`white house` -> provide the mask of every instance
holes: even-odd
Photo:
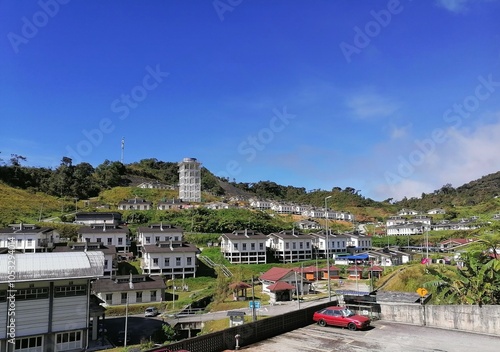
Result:
[[[312,259],[314,238],[312,235],[300,233],[299,231],[291,230],[287,230],[267,235],[266,246],[270,248],[275,258],[276,258],[281,262],[294,262]]]
[[[142,251],[142,247],[146,245],[150,245],[155,244],[161,242],[171,242],[175,244],[181,244],[183,241],[183,229],[179,227],[168,224],[158,223],[160,224],[152,224],[148,226],[142,226],[137,228],[137,244],[139,248],[139,251]]]
[[[386,221],[386,226],[392,226],[404,224],[407,222],[407,219],[401,216],[390,216]]]
[[[75,214],[75,218],[74,223],[79,224],[90,226],[90,225],[107,223],[109,225],[119,225],[122,220],[122,214],[117,212],[80,212]]]
[[[402,216],[411,215],[417,215],[420,213],[417,211],[412,209],[402,208],[398,213],[398,215]]]
[[[347,242],[347,248],[352,247],[350,248],[354,248],[356,252],[364,251],[368,250],[372,248],[372,241],[371,237],[364,234],[358,233],[347,233],[344,235],[349,238]]]
[[[149,189],[167,189],[174,190],[175,188],[174,186],[170,185],[163,184],[157,181],[151,181],[149,182],[144,182],[140,184],[137,186],[138,188]]]
[[[186,209],[194,207],[188,202],[184,202],[183,200],[179,199],[165,199],[160,201],[159,200],[157,207],[158,210],[165,210],[182,209]]]
[[[36,225],[19,223],[20,224],[12,224],[7,228],[0,229],[0,248],[14,248],[16,251],[25,253],[32,252],[43,252],[51,250],[53,248],[54,244],[59,242],[59,234],[51,228],[45,227],[40,227]]]
[[[251,199],[250,201],[250,205],[253,209],[254,208],[261,210],[270,210],[272,205],[272,204],[270,201],[262,200]]]
[[[302,220],[294,223],[294,226],[298,227],[300,229],[304,230],[308,230],[315,229],[313,230],[319,229],[323,228],[322,227],[319,223],[313,220]]]
[[[137,198],[125,200],[118,203],[118,209],[123,210],[150,210],[152,207],[152,202],[146,200],[141,198]]]
[[[118,252],[129,252],[130,243],[129,236],[129,228],[105,224],[96,224],[89,226],[85,226],[78,229],[78,238],[80,242],[95,242],[102,243],[107,246],[115,246]]]
[[[446,214],[446,211],[444,209],[440,208],[433,208],[435,209],[431,209],[427,211],[427,214],[432,215],[442,214]]]
[[[426,227],[424,226],[420,223],[406,223],[404,224],[395,225],[391,226],[388,226],[386,230],[388,236],[402,236],[415,235],[422,234],[424,231]]]
[[[12,259],[9,254],[0,256],[0,326],[0,351],[10,351],[14,347],[14,351],[45,352],[68,351],[84,351],[89,345],[89,322],[91,318],[97,318],[90,313],[90,281],[103,276],[104,255],[100,252],[77,252],[75,253],[27,253],[15,255],[15,271],[9,270]],[[11,290],[15,290],[15,298],[11,298]],[[8,340],[15,340],[13,345]],[[10,278],[14,274],[14,279]]]
[[[280,214],[291,214],[295,213],[295,205],[290,204],[274,203],[273,205],[272,203],[271,210],[272,210]]]
[[[156,275],[162,275],[168,278],[183,278],[196,276],[197,259],[196,255],[200,252],[196,246],[190,244],[168,241],[170,242],[159,242],[149,245],[143,245],[141,248],[141,267],[143,274]]]
[[[164,301],[165,290],[166,286],[164,280],[160,277],[152,277],[145,275],[126,275],[122,276],[117,276],[113,278],[104,278],[96,280],[92,283],[92,292],[103,301],[105,306],[123,305],[127,304],[127,299],[129,304],[142,303],[158,303]]]
[[[253,230],[246,230],[238,230],[231,233],[222,234],[219,239],[220,239],[221,251],[226,259],[233,263],[258,264],[267,263],[266,252],[266,244],[267,236],[264,235]]]
[[[350,237],[344,234],[338,234],[332,233],[329,229],[328,242],[327,240],[325,231],[322,231],[315,233],[310,234],[314,237],[314,257],[318,256],[326,259],[327,247],[329,253],[331,257],[333,253],[343,253],[347,251],[347,247]]]

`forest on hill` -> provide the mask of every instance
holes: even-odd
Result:
[[[331,196],[328,202],[329,207],[337,210],[355,213],[360,221],[380,220],[402,208],[410,208],[422,211],[434,208],[442,208],[451,209],[458,206],[473,206],[485,203],[485,211],[496,205],[491,200],[500,195],[500,172],[488,175],[455,188],[450,183],[429,194],[422,193],[421,198],[405,198],[396,202],[390,198],[379,202],[363,196],[360,191],[350,187],[343,188],[337,187],[327,190],[317,189],[307,190],[303,187],[285,186],[273,181],[265,180],[253,183],[231,181],[225,178],[218,177],[205,168],[202,168],[202,189],[205,201],[214,197],[225,202],[234,197],[247,200],[252,197],[324,207],[325,197]],[[9,159],[0,160],[0,182],[17,189],[27,190],[32,193],[41,193],[61,199],[86,199],[97,197],[105,191],[118,187],[137,186],[139,180],[157,181],[164,184],[176,186],[179,181],[177,162],[166,162],[150,158],[127,164],[114,161],[105,160],[96,167],[84,162],[74,165],[71,158],[62,157],[60,165],[56,168],[31,167],[22,165],[28,162],[24,156],[13,154]]]

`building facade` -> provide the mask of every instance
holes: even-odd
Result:
[[[0,351],[39,352],[74,351],[82,351],[87,348],[89,341],[90,301],[90,281],[102,276],[104,257],[101,252],[79,252],[77,253],[23,253],[15,256],[15,273],[7,271],[11,261],[10,255],[0,255],[0,326]],[[17,291],[12,299],[9,292],[13,289]]]
[[[264,235],[253,230],[245,230],[234,231],[231,233],[227,233],[220,236],[220,241],[221,251],[226,259],[232,263],[257,264],[267,263],[266,250],[266,246],[267,236]]]
[[[184,158],[183,161],[178,163],[179,169],[179,198],[184,201],[191,202],[201,202],[201,163],[198,162],[196,158]]]

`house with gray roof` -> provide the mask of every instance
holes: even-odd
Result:
[[[0,248],[13,248],[15,251],[24,253],[35,252],[44,252],[52,250],[55,244],[59,242],[59,234],[50,227],[42,227],[32,224],[18,223],[20,224],[11,224],[6,228],[0,229]]]
[[[163,278],[156,276],[156,277],[145,275],[124,275],[111,278],[101,278],[92,282],[92,292],[103,301],[105,306],[126,305],[128,300],[128,304],[145,303],[158,303],[164,300],[166,286]]]
[[[228,233],[223,234],[219,237],[221,250],[225,258],[232,263],[257,264],[267,263],[266,250],[266,246],[267,236],[254,230],[244,229],[246,230],[238,230]]]

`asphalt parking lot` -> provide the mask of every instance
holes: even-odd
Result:
[[[500,337],[433,328],[393,323],[382,321],[374,321],[370,329],[363,331],[354,331],[330,326],[322,327],[315,324],[239,349],[248,352],[331,352],[335,351],[350,352],[370,352],[374,351],[393,352],[418,352],[428,351],[451,352],[468,352],[472,351],[491,352],[496,352],[500,350]]]

